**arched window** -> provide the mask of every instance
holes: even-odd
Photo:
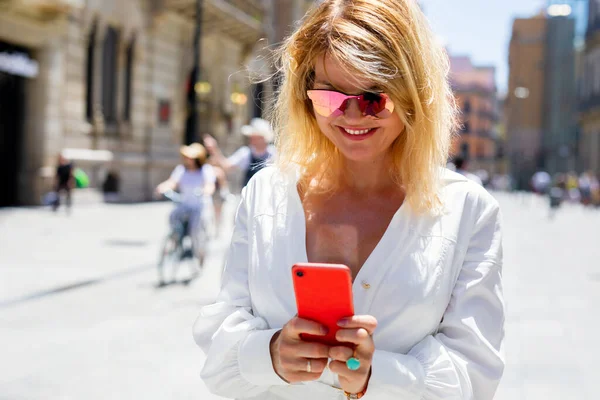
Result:
[[[102,73],[102,107],[104,118],[106,123],[111,124],[117,121],[116,103],[117,97],[117,70],[119,33],[117,29],[112,27],[108,27],[105,36],[103,46]]]
[[[133,75],[134,57],[135,39],[134,35],[129,42],[126,51],[125,77],[124,92],[124,101],[123,120],[127,121],[131,121],[132,94]]]
[[[88,36],[87,56],[86,65],[86,120],[91,122],[93,118],[94,87],[94,70],[95,56],[94,58],[95,50],[95,46],[97,31],[97,24],[98,23],[94,22]]]

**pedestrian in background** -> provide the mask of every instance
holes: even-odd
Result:
[[[548,172],[539,169],[536,173],[534,173],[531,179],[531,186],[534,192],[539,195],[546,195],[551,186],[552,182],[552,178]]]
[[[468,171],[468,163],[466,159],[460,156],[454,157],[453,163],[455,166],[455,171],[470,180],[478,184],[483,186],[483,183],[480,177]]]
[[[554,178],[551,186],[548,192],[549,206],[549,218],[553,219],[558,209],[562,203],[566,198],[567,194],[567,179],[564,173],[557,173]]]
[[[75,186],[74,169],[73,163],[68,160],[61,154],[59,154],[55,178],[55,188],[56,196],[52,205],[54,211],[57,211],[60,206],[61,196],[64,193],[66,200],[66,206],[68,213],[71,209],[72,204],[71,191]]]
[[[209,390],[222,397],[270,400],[374,399],[379,400],[465,399],[492,400],[503,371],[504,311],[501,280],[502,258],[499,203],[479,185],[445,168],[456,120],[456,108],[447,78],[448,59],[415,0],[326,0],[316,3],[296,31],[281,48],[282,81],[275,109],[275,125],[278,136],[276,165],[259,171],[243,190],[221,290],[214,304],[203,307],[194,327],[195,340],[207,354],[201,375]],[[339,321],[338,340],[348,345],[331,346],[303,340],[302,334],[322,335],[324,327],[315,322],[298,318],[291,274],[292,264],[309,261],[347,264],[352,272],[355,315]]]
[[[216,140],[210,135],[205,135],[203,139],[206,147],[213,161],[227,172],[237,169],[243,171],[243,186],[246,186],[252,177],[274,159],[275,153],[275,147],[270,144],[273,140],[273,131],[270,123],[264,119],[258,118],[253,118],[248,126],[246,125],[241,128],[241,133],[248,138],[248,145],[240,148],[229,157],[224,157],[220,149]]]
[[[590,178],[590,200],[591,204],[595,206],[600,207],[600,181],[596,175],[592,172],[590,170],[589,174]]]

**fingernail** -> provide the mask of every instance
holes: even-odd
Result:
[[[342,327],[347,326],[349,321],[347,320],[349,319],[344,318],[338,321],[338,326]]]

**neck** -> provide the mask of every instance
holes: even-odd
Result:
[[[397,184],[391,179],[390,172],[390,165],[388,160],[382,157],[382,159],[366,161],[351,161],[345,160],[340,176],[341,187],[356,192],[368,192],[373,193],[381,190],[388,189]]]

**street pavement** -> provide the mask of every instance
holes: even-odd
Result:
[[[211,252],[201,277],[187,286],[178,284],[157,289],[156,260],[161,240],[166,232],[169,202],[131,205],[88,204],[75,208],[70,216],[63,209],[55,214],[44,208],[0,209],[0,400],[43,399],[192,399],[215,400],[220,398],[208,393],[199,376],[204,356],[192,340],[191,327],[201,306],[210,303],[217,293],[235,205],[226,206],[222,234],[211,246]],[[592,386],[600,374],[600,356],[598,310],[600,303],[600,210],[591,210],[575,205],[565,205],[551,218],[545,200],[534,196],[497,193],[503,212],[505,257],[504,282],[507,309],[506,372],[496,399],[511,400],[598,399]],[[180,277],[185,278],[187,271],[182,267]]]

